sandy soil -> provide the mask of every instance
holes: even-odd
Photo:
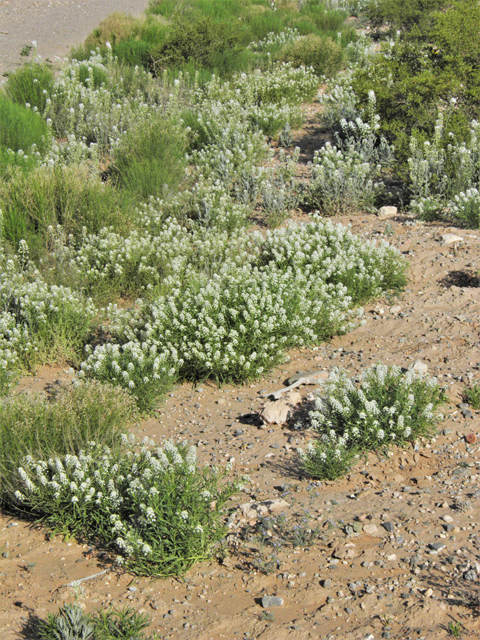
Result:
[[[106,17],[114,11],[136,15],[142,13],[148,6],[148,0],[0,0],[0,76],[22,64],[26,60],[19,55],[22,48],[36,40],[38,47],[38,53],[45,59],[54,61],[56,56],[63,58],[68,52],[72,45],[83,42],[89,33]]]
[[[251,513],[235,510],[230,520],[227,558],[197,565],[184,579],[151,581],[115,571],[101,553],[76,543],[48,537],[43,529],[6,513],[0,514],[0,639],[35,638],[35,621],[75,598],[87,609],[130,604],[151,616],[152,629],[173,640],[271,640],[412,638],[446,639],[450,622],[460,622],[464,636],[477,637],[480,632],[480,568],[478,524],[480,457],[479,443],[467,444],[465,437],[480,433],[480,413],[459,406],[465,385],[480,380],[479,291],[478,280],[480,232],[418,222],[404,214],[385,219],[364,215],[341,219],[365,239],[386,238],[406,256],[410,264],[408,289],[397,298],[386,297],[365,308],[366,324],[330,343],[291,353],[291,361],[254,385],[219,389],[208,381],[197,388],[184,384],[174,390],[156,416],[143,423],[140,432],[160,442],[164,437],[185,438],[196,445],[201,461],[221,463],[233,458],[237,473],[248,473],[252,481],[246,493],[232,502],[232,510],[241,504],[282,498],[290,505],[283,510],[291,527],[304,517],[315,534],[311,545],[295,547],[284,540],[275,556],[272,546],[260,543],[258,523]],[[263,425],[258,416],[267,394],[283,387],[285,381],[297,372],[345,367],[352,375],[379,361],[406,367],[420,359],[448,390],[449,403],[437,437],[432,442],[393,451],[386,459],[373,455],[358,464],[347,478],[336,482],[311,482],[298,475],[294,454],[312,435],[293,426],[311,402],[315,387],[301,387],[302,403],[284,425]],[[129,1],[23,2],[0,2],[1,29],[13,34],[24,19],[31,29],[24,42],[45,33],[45,55],[62,54],[67,42],[82,39],[112,8],[139,11],[148,3]],[[68,369],[43,367],[35,377],[25,378],[19,389],[39,393],[55,380],[69,380]],[[295,141],[302,146],[304,161],[320,143],[319,130],[313,124]],[[45,25],[47,15],[66,16],[54,44]],[[281,596],[284,605],[266,610],[260,603],[264,594]],[[88,14],[89,23],[75,31],[68,30],[67,21]],[[0,62],[11,67],[15,63],[2,39]],[[67,585],[71,582],[108,570],[82,583],[80,592]],[[447,245],[442,235],[451,233],[461,238]],[[15,39],[15,52],[25,40]]]

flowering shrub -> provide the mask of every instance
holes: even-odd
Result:
[[[396,251],[386,244],[364,243],[350,233],[346,227],[316,220],[306,225],[293,224],[262,236],[239,231],[232,235],[195,230],[191,236],[192,246],[189,253],[179,244],[189,261],[184,268],[164,281],[168,289],[164,296],[129,310],[111,309],[108,330],[112,336],[112,344],[97,346],[82,365],[82,375],[96,377],[131,389],[144,409],[152,408],[156,394],[161,395],[174,378],[199,379],[206,378],[244,380],[257,377],[282,360],[286,350],[294,346],[312,344],[351,328],[361,313],[352,311],[355,305],[388,289],[401,288],[405,283],[405,264]]]
[[[74,357],[83,346],[84,342],[92,327],[92,321],[97,312],[91,300],[87,300],[75,294],[67,287],[46,284],[37,272],[28,266],[28,247],[23,240],[20,244],[20,256],[15,260],[9,260],[3,263],[3,268],[0,274],[0,302],[4,310],[15,319],[15,329],[9,319],[5,326],[4,339],[11,337],[13,341],[12,346],[21,345],[21,353],[28,355],[28,360],[23,362],[24,366],[30,367],[37,363],[47,360],[54,355],[62,357]]]
[[[316,397],[315,409],[309,415],[311,425],[320,435],[320,439],[299,454],[309,474],[320,475],[324,471],[330,469],[329,473],[333,475],[338,461],[338,470],[350,463],[352,451],[375,450],[393,444],[400,444],[430,435],[437,418],[435,411],[444,400],[442,389],[438,385],[436,378],[425,377],[412,372],[403,373],[400,368],[378,364],[365,371],[362,375],[359,386],[342,371],[335,368],[325,386],[325,395]]]
[[[154,443],[146,438],[141,445],[131,436],[123,436],[124,451],[116,452],[93,441],[76,455],[39,460],[27,455],[18,471],[22,489],[14,494],[19,503],[55,529],[87,540],[96,541],[119,554],[116,560],[138,575],[168,576],[184,574],[195,562],[209,557],[212,545],[224,535],[225,529],[221,521],[225,503],[239,489],[236,482],[221,483],[228,470],[197,466],[195,448],[167,441],[163,447],[153,448]]]
[[[447,206],[450,216],[469,227],[477,229],[480,227],[480,193],[477,188],[467,189],[466,193],[462,192],[454,197],[454,200],[450,202]]]
[[[132,396],[125,390],[102,384],[95,380],[56,387],[54,395],[49,398],[39,395],[14,394],[0,401],[0,503],[11,506],[14,492],[18,487],[18,477],[17,470],[24,456],[31,454],[47,458],[53,455],[71,454],[84,447],[93,439],[100,444],[118,448],[119,436],[123,430],[138,425],[138,410]]]

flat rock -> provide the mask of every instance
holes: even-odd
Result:
[[[276,596],[263,596],[262,599],[262,605],[264,608],[275,607],[283,606],[284,602],[283,598]]]
[[[291,390],[284,395],[284,401],[293,406],[296,406],[302,403],[302,396],[299,392],[295,390]]]
[[[291,408],[286,402],[282,400],[276,401],[268,401],[265,405],[260,414],[261,419],[268,424],[284,424],[288,419]]]
[[[320,380],[324,380],[328,379],[329,375],[327,371],[315,369],[316,370],[312,370],[301,372],[299,372],[287,379],[287,387],[293,384],[302,378],[317,378]]]
[[[458,242],[463,242],[463,238],[460,236],[453,234],[442,234],[441,237],[443,246],[449,245]]]
[[[365,534],[376,537],[380,534],[379,533],[377,526],[374,524],[368,524],[363,526],[363,530]]]

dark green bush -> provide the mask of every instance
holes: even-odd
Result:
[[[403,0],[400,2],[397,0],[373,0],[366,9],[367,16],[372,25],[376,27],[380,26],[384,23],[390,23],[392,30],[402,29],[409,30],[416,26],[423,30],[432,24],[432,13],[441,9],[447,5],[446,0]]]
[[[157,46],[152,47],[150,52],[152,69],[157,74],[162,68],[177,67],[189,62],[194,62],[204,67],[213,68],[221,55],[228,51],[231,55],[241,50],[238,30],[233,25],[226,23],[218,23],[209,17],[198,16],[194,21],[180,17],[175,19],[170,32],[164,41]]]

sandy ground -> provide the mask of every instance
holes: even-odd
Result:
[[[45,59],[54,61],[56,56],[63,58],[68,52],[71,46],[83,42],[89,33],[106,17],[113,12],[122,12],[134,15],[142,13],[148,6],[148,0],[0,0],[0,76],[22,64],[26,60],[19,55],[22,48],[36,40],[38,47],[38,53]]]
[[[131,605],[152,617],[151,629],[172,640],[309,640],[446,639],[450,622],[467,638],[480,635],[480,570],[478,509],[480,505],[480,449],[472,435],[480,436],[480,413],[460,406],[465,385],[480,380],[480,308],[478,280],[480,232],[417,222],[408,213],[385,219],[363,214],[340,220],[366,239],[387,239],[403,253],[410,264],[408,289],[398,297],[386,297],[365,308],[365,325],[316,348],[292,352],[290,361],[254,385],[219,389],[208,381],[197,388],[187,385],[176,387],[155,417],[143,422],[140,433],[161,442],[167,436],[195,443],[200,461],[222,463],[234,458],[237,473],[250,475],[251,482],[245,493],[232,501],[226,558],[197,565],[183,579],[152,581],[117,572],[102,554],[78,543],[49,537],[44,530],[8,513],[0,513],[0,640],[35,639],[35,621],[75,598],[88,610],[98,607]],[[328,372],[335,366],[345,367],[353,376],[377,361],[407,367],[420,359],[448,390],[449,400],[435,440],[392,451],[386,459],[372,455],[361,461],[345,479],[335,482],[312,482],[299,476],[295,462],[296,449],[306,443],[312,434],[294,426],[311,403],[315,386],[301,387],[302,400],[284,425],[264,425],[258,417],[267,393],[278,390],[295,373],[313,370]],[[35,37],[44,56],[63,55],[68,45],[81,40],[110,10],[139,11],[148,3],[131,1],[21,2],[0,2],[0,66],[13,68],[19,48]],[[273,530],[271,540],[279,549],[260,539],[258,522],[249,508],[243,513],[238,505],[283,498],[289,533],[304,518],[312,532],[310,543],[295,547]],[[39,393],[55,380],[68,380],[69,372],[59,367],[43,367],[35,377],[23,379],[20,389]],[[306,161],[320,144],[318,128],[312,123],[296,140]],[[260,604],[263,595],[280,595],[284,605],[266,609]],[[67,584],[108,569],[106,573],[85,581],[77,592]],[[448,245],[442,236],[452,233],[460,237]]]

